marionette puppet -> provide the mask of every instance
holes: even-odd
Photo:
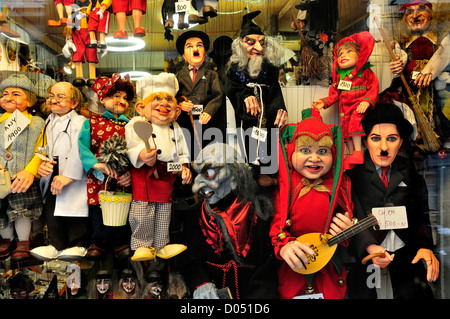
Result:
[[[176,103],[175,95],[178,89],[178,83],[174,74],[164,72],[157,75],[153,75],[137,81],[136,86],[137,95],[144,99],[137,102],[135,108],[139,116],[135,116],[125,127],[125,133],[127,144],[127,151],[131,164],[131,180],[133,191],[133,199],[130,210],[129,220],[132,232],[131,239],[131,249],[136,253],[130,258],[134,261],[150,260],[157,256],[164,259],[174,257],[185,250],[186,246],[178,244],[170,244],[169,228],[172,212],[172,194],[176,178],[175,174],[181,175],[182,183],[187,184],[191,183],[192,174],[188,167],[189,159],[189,151],[182,130],[175,120],[180,111]],[[137,127],[142,124],[147,125],[143,132]],[[146,131],[149,134],[145,136],[141,135]]]
[[[45,121],[39,117],[30,115],[29,111],[36,103],[37,90],[31,81],[24,75],[13,74],[0,83],[0,89],[2,93],[0,100],[0,105],[5,111],[0,118],[0,130],[4,133],[0,140],[1,158],[0,158],[2,193],[1,205],[2,209],[0,221],[0,234],[3,240],[0,251],[2,257],[7,257],[10,252],[10,245],[15,244],[16,248],[11,255],[11,262],[17,262],[27,260],[30,256],[30,236],[33,220],[37,220],[42,215],[42,199],[39,184],[38,168],[41,162],[40,158],[35,155],[42,141],[39,140],[40,133]]]
[[[31,250],[31,255],[37,259],[46,261],[56,259],[69,261],[81,259],[86,253],[90,238],[88,227],[87,180],[86,173],[82,164],[78,144],[80,131],[86,118],[75,111],[84,103],[82,93],[69,82],[59,82],[48,87],[46,105],[50,108],[51,113],[46,120],[40,136],[44,143],[40,147],[40,153],[43,160],[38,169],[38,173],[41,177],[40,186],[44,204],[44,213],[48,231],[49,245],[37,247]]]
[[[218,0],[191,0],[192,5],[197,12],[198,12],[198,15],[192,14],[191,13],[188,17],[188,22],[191,23],[196,24],[194,23],[202,24],[207,23],[209,18],[213,18],[217,16],[217,14]]]
[[[229,61],[227,76],[224,88],[224,92],[229,99],[235,111],[236,123],[238,131],[238,140],[240,148],[245,151],[247,162],[259,166],[255,173],[264,177],[266,181],[260,180],[261,185],[272,184],[274,180],[273,176],[276,172],[277,165],[271,165],[277,162],[271,160],[276,157],[276,147],[271,146],[276,142],[275,131],[287,122],[287,113],[279,81],[279,65],[285,51],[278,38],[265,35],[259,26],[252,21],[262,11],[254,11],[243,16],[239,37],[232,42],[232,54]],[[248,139],[244,140],[247,135]]]
[[[141,299],[141,285],[139,284],[139,280],[137,275],[134,269],[125,268],[120,272],[119,279],[118,288],[114,295],[113,299]]]
[[[259,191],[259,186],[254,179],[252,169],[237,150],[229,145],[220,143],[213,143],[204,148],[193,165],[197,173],[192,190],[202,198],[201,208],[185,224],[185,230],[189,249],[180,262],[180,270],[194,299],[219,299],[219,290],[228,287],[233,297],[238,299],[261,298],[276,298],[276,262],[270,245],[268,233],[272,211],[271,198]],[[227,273],[227,269],[233,270]]]
[[[441,142],[448,144],[450,132],[450,116],[443,114],[443,108],[440,104],[437,82],[438,78],[449,64],[449,50],[450,44],[448,16],[448,4],[432,3],[425,0],[412,0],[402,5],[399,11],[404,13],[396,30],[400,30],[395,37],[394,53],[398,58],[390,63],[390,68],[394,78],[390,88],[385,93],[395,100],[408,104],[417,103],[419,108],[428,123],[426,127],[439,137]],[[414,143],[420,148],[426,151],[432,151],[437,150],[429,146],[423,141],[426,137],[425,127],[423,127]],[[411,96],[407,96],[401,88],[402,84],[399,80],[402,73],[416,98],[411,102]]]
[[[328,96],[313,102],[313,107],[318,110],[329,108],[338,101],[339,111],[343,137],[348,149],[348,154],[344,160],[344,169],[349,169],[353,168],[355,164],[362,164],[364,160],[362,148],[362,137],[365,133],[362,129],[361,122],[369,108],[373,108],[379,92],[379,83],[375,74],[370,68],[371,66],[368,60],[372,52],[375,42],[374,38],[370,33],[365,31],[344,38],[338,42],[334,49],[333,76],[333,82],[330,87]]]
[[[176,11],[175,8],[175,3],[178,1],[172,0],[164,0],[162,7],[162,12],[164,28],[167,30],[173,29],[174,25],[174,21],[173,16]],[[178,12],[179,19],[177,23],[177,29],[181,30],[189,28],[189,24],[184,21],[185,19],[185,12]],[[171,38],[173,39],[173,35]]]
[[[98,64],[97,47],[88,45],[91,43],[88,26],[88,16],[90,12],[92,4],[92,0],[75,0],[73,7],[73,24],[65,27],[63,32],[66,42],[62,50],[63,55],[67,58],[71,58],[71,60],[75,65],[76,78],[72,81],[75,86],[80,87],[86,85],[83,73],[83,63],[88,62],[89,68],[88,67],[89,73],[87,84],[92,85],[96,78],[96,64]],[[107,32],[108,27],[103,23],[98,29]]]
[[[133,20],[134,24],[133,35],[135,37],[145,37],[145,29],[141,27],[142,16],[146,14],[147,2],[144,0],[115,0],[113,3],[113,13],[115,14],[118,25],[118,30],[114,32],[113,37],[119,39],[128,39],[128,32],[125,30],[127,17],[128,15],[132,15]]]
[[[55,0],[54,3],[59,19],[57,20],[48,20],[47,22],[47,26],[50,27],[65,27],[68,23],[68,19],[69,21],[69,25],[73,23],[73,21],[71,21],[72,17],[72,6],[74,2],[74,0]],[[64,17],[64,13],[66,13],[67,17]]]
[[[379,293],[385,291],[385,297],[391,291],[393,299],[433,299],[433,292],[429,284],[437,280],[439,273],[439,262],[433,253],[434,246],[429,214],[427,186],[421,174],[417,172],[414,164],[410,157],[410,138],[413,128],[409,121],[405,119],[399,107],[389,103],[377,103],[362,121],[363,128],[366,133],[365,144],[366,148],[364,164],[357,166],[347,173],[351,180],[353,198],[355,206],[354,216],[359,219],[365,218],[370,213],[381,216],[383,222],[379,223],[379,229],[368,228],[357,234],[350,244],[350,250],[357,261],[348,274],[348,296],[352,298],[377,299],[384,298]],[[375,275],[373,266],[381,268],[381,275],[390,278],[388,281],[382,280],[376,284],[367,277]],[[388,283],[391,289],[386,289]]]
[[[18,271],[17,273],[9,277],[6,281],[7,286],[9,289],[10,295],[10,299],[32,299],[31,293],[34,291],[35,287],[32,279],[21,271]]]
[[[101,270],[96,273],[95,279],[90,282],[90,287],[88,293],[88,299],[113,299],[115,291],[115,287],[113,282],[112,275],[109,271],[105,270]]]
[[[208,35],[202,31],[192,30],[183,33],[178,38],[176,42],[177,51],[184,58],[187,63],[177,74],[177,78],[179,85],[179,89],[176,95],[179,105],[181,109],[181,113],[177,120],[181,127],[187,129],[190,133],[190,138],[188,142],[191,154],[191,160],[194,160],[196,156],[207,143],[203,138],[204,134],[208,128],[216,128],[219,130],[215,134],[224,134],[226,128],[220,115],[221,108],[225,108],[225,98],[222,85],[217,72],[213,70],[208,70],[205,60],[210,43]],[[224,136],[221,136],[221,141],[223,141]]]
[[[302,121],[296,124],[287,124],[280,133],[278,186],[274,198],[275,211],[270,230],[270,235],[276,258],[283,260],[278,269],[278,295],[282,299],[300,298],[305,295],[328,299],[343,299],[346,292],[346,272],[336,245],[330,253],[323,253],[319,248],[322,244],[328,246],[327,241],[331,244],[330,236],[334,236],[350,226],[353,208],[351,199],[349,178],[342,171],[342,156],[343,150],[339,127],[326,125],[322,120],[318,111],[314,109],[307,109],[302,112]],[[307,238],[299,237],[307,234]],[[342,246],[349,242],[343,241]]]
[[[105,189],[107,180],[111,189],[130,186],[131,181],[130,174],[128,170],[120,174],[115,168],[101,161],[101,151],[104,144],[112,140],[125,137],[125,125],[130,121],[124,114],[128,109],[135,94],[134,88],[128,76],[122,77],[115,72],[111,77],[98,77],[91,88],[97,93],[99,101],[107,110],[101,115],[93,115],[88,119],[84,123],[79,136],[79,143],[81,160],[87,175],[87,191],[89,210],[89,217],[92,224],[92,242],[85,257],[94,260],[100,258],[111,245],[114,249],[114,255],[118,258],[126,257],[130,253],[129,246],[129,225],[117,226],[106,226],[103,222],[102,211],[99,200],[99,192]]]
[[[90,41],[87,47],[92,48],[96,48],[98,52],[101,52],[101,58],[103,58],[107,53],[106,36],[109,32],[110,16],[110,11],[107,9],[112,5],[112,0],[105,0],[100,2],[96,0],[95,8],[88,10],[89,14],[88,25],[88,30]]]

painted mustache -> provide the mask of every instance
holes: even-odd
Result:
[[[380,153],[381,156],[388,156],[389,154],[386,150],[382,150]]]

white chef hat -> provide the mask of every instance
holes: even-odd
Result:
[[[176,76],[172,73],[163,72],[157,75],[150,75],[140,80],[136,80],[136,93],[139,98],[144,99],[150,95],[154,93],[160,92],[164,92],[171,93],[174,98],[177,92],[178,92],[179,86]]]

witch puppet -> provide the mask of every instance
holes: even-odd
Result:
[[[342,171],[343,147],[340,126],[334,125],[326,125],[322,120],[318,111],[312,108],[303,110],[301,122],[284,126],[280,132],[279,155],[279,187],[275,193],[274,202],[275,210],[270,229],[270,235],[276,257],[282,261],[278,269],[278,291],[280,299],[305,298],[311,298],[342,299],[346,293],[346,273],[340,249],[342,245],[346,246],[349,242],[344,239],[332,245],[335,236],[351,226],[353,207],[350,191],[350,180]]]
[[[368,60],[372,52],[375,42],[373,36],[368,32],[364,32],[353,34],[340,40],[334,49],[334,57],[332,78],[333,82],[329,89],[328,96],[317,100],[313,102],[313,107],[319,110],[328,108],[337,102],[339,106],[339,115],[342,128],[342,134],[348,150],[348,154],[344,160],[344,169],[349,169],[353,168],[355,164],[362,164],[364,160],[362,149],[362,138],[365,134],[362,128],[361,121],[365,116],[367,110],[373,108],[379,92],[379,83],[375,74],[370,68],[371,66]]]
[[[0,188],[4,188],[1,193],[0,234],[0,258],[7,258],[15,245],[16,247],[11,256],[11,262],[21,262],[30,258],[30,237],[33,220],[37,220],[42,215],[42,201],[37,170],[42,160],[35,155],[40,144],[39,138],[44,122],[42,118],[31,115],[29,111],[37,102],[37,90],[28,77],[21,74],[14,74],[0,82],[0,89],[2,93],[0,100],[0,105],[5,111],[0,118],[0,129],[4,136],[0,140],[1,150],[0,164],[2,179]]]
[[[152,75],[136,82],[136,92],[138,96],[144,98],[136,103],[135,108],[139,115],[132,118],[125,128],[125,135],[127,143],[127,153],[130,160],[131,181],[133,192],[133,199],[130,210],[129,220],[132,232],[131,239],[131,250],[135,251],[130,260],[136,261],[151,260],[157,257],[167,259],[175,256],[184,251],[187,247],[180,244],[169,244],[170,238],[169,230],[172,212],[172,194],[176,180],[176,174],[180,175],[183,184],[190,184],[192,175],[188,165],[190,158],[188,147],[182,130],[175,120],[180,112],[175,96],[178,90],[178,82],[174,74],[164,72],[157,75]]]

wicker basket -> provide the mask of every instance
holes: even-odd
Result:
[[[107,226],[122,226],[126,225],[128,217],[130,207],[132,200],[132,194],[130,193],[116,192],[112,193],[101,190],[98,195],[102,211],[103,224]]]

